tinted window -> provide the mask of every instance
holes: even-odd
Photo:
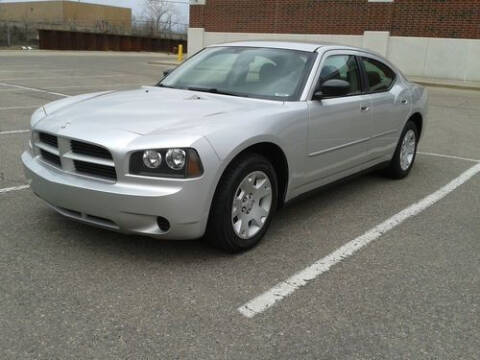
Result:
[[[348,55],[335,55],[327,58],[324,63],[321,72],[319,81],[321,86],[326,81],[332,79],[340,79],[349,82],[350,86],[350,91],[347,95],[352,95],[361,93],[359,70],[354,56]]]
[[[384,91],[388,90],[391,86],[395,78],[395,73],[389,67],[382,63],[378,61],[368,58],[362,58],[363,65],[364,65],[367,76],[369,88],[371,92]]]
[[[278,100],[298,100],[300,94],[313,63],[315,57],[315,53],[291,50],[270,48],[238,47],[212,47],[202,51],[187,61],[160,82],[160,86],[187,89],[192,88],[229,93],[233,95],[273,99]]]

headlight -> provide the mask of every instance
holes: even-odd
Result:
[[[184,168],[186,160],[186,154],[185,150],[181,149],[169,149],[166,154],[166,161],[168,166],[173,170],[180,170]]]
[[[146,167],[151,169],[155,169],[159,167],[161,165],[162,161],[162,156],[160,152],[153,150],[145,150],[142,157],[143,158],[143,162]]]
[[[201,176],[203,173],[203,167],[197,152],[193,149],[189,148],[172,148],[168,149],[151,149],[135,152],[131,155],[129,167],[131,174],[147,176],[162,177],[168,177],[189,178]]]

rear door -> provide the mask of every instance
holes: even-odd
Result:
[[[345,171],[368,160],[368,143],[372,129],[372,121],[370,113],[370,96],[363,94],[360,68],[354,51],[328,51],[321,60],[316,88],[329,79],[340,79],[350,82],[350,91],[347,95],[307,101],[309,116],[307,165],[306,170],[306,182],[312,182]]]
[[[399,137],[401,131],[406,119],[410,112],[410,104],[411,100],[408,91],[401,81],[397,81],[396,74],[390,67],[378,59],[366,55],[358,58],[364,74],[364,78],[367,85],[367,91],[370,96],[371,102],[371,113],[373,124],[373,131],[370,143],[370,152],[369,157],[371,160],[382,157],[390,157],[394,153]]]

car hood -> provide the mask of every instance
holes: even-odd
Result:
[[[283,103],[274,101],[251,99],[175,89],[152,87],[143,87],[134,90],[99,93],[68,98],[49,104],[44,107],[47,116],[38,123],[38,127],[55,132],[66,127],[99,132],[111,130],[119,130],[142,135],[150,135],[158,132],[191,131],[197,130],[196,135],[204,135],[208,125],[216,124],[221,125],[234,114],[245,116],[246,112],[274,107],[278,108]]]

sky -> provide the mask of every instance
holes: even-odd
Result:
[[[140,18],[143,12],[143,6],[144,0],[70,0],[73,1],[78,1],[84,3],[92,3],[108,5],[132,8],[132,13],[135,17]],[[177,10],[178,17],[175,22],[188,24],[188,17],[189,11],[188,0],[170,0]],[[11,2],[17,2],[40,1],[56,1],[54,0],[0,0],[0,3]]]

